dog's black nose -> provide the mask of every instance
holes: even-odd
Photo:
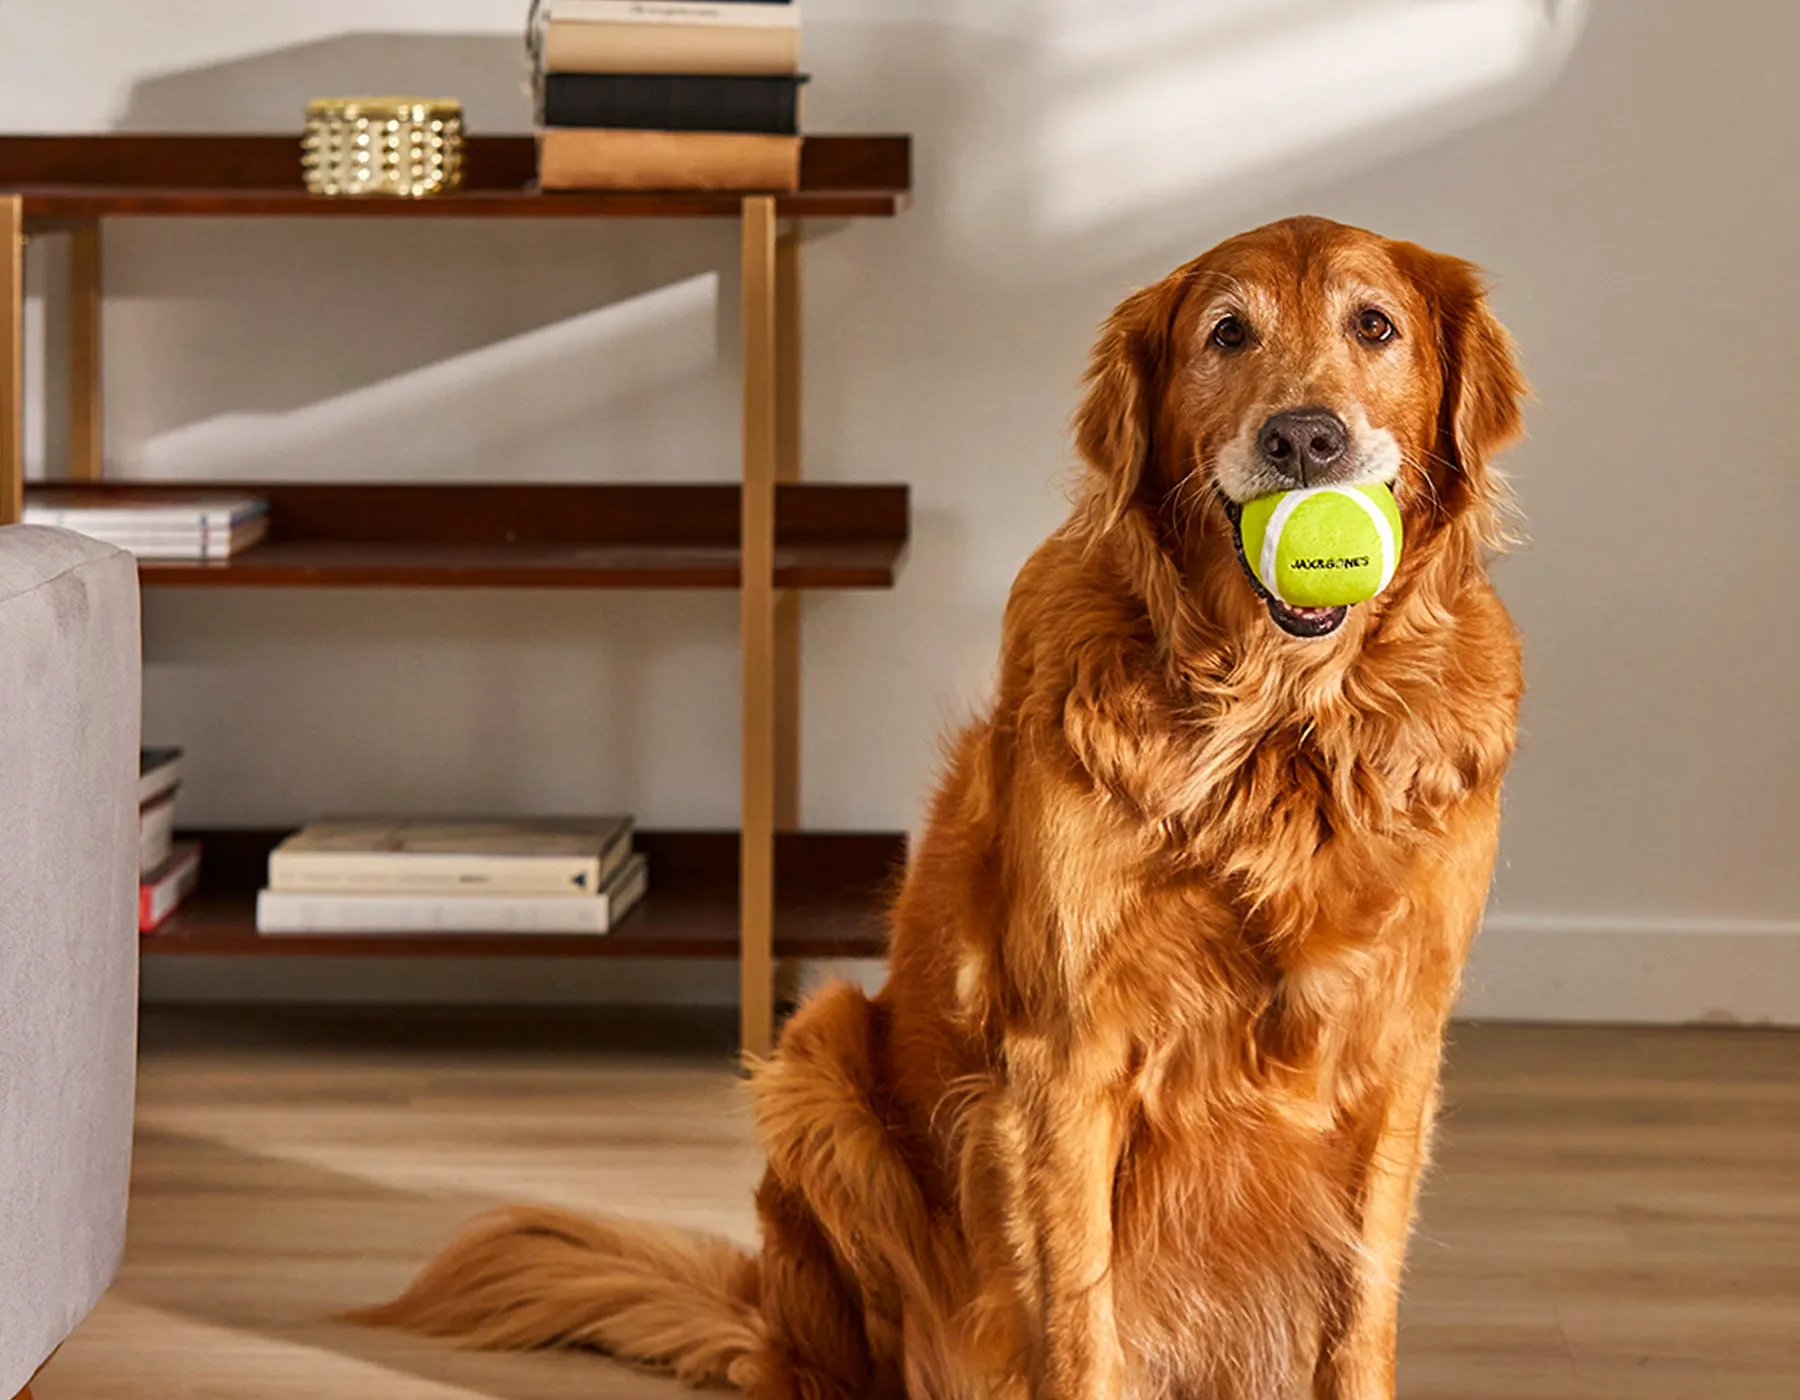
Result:
[[[1348,441],[1347,427],[1337,415],[1323,409],[1299,409],[1274,414],[1264,424],[1259,435],[1259,450],[1265,462],[1288,480],[1302,486],[1319,484],[1344,457]]]

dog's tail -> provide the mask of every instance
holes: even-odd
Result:
[[[749,1383],[763,1334],[758,1304],[758,1258],[719,1237],[617,1219],[593,1219],[550,1208],[517,1206],[476,1221],[391,1302],[347,1315],[347,1321],[455,1340],[471,1347],[514,1350],[556,1346],[589,1346],[673,1375],[691,1385],[726,1383],[743,1390]]]

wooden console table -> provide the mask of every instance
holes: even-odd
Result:
[[[144,587],[736,587],[743,661],[741,831],[641,833],[653,863],[652,892],[612,936],[596,939],[524,936],[259,939],[253,902],[276,831],[210,831],[202,888],[164,931],[143,940],[144,952],[735,957],[740,961],[743,1048],[765,1054],[771,1045],[776,956],[879,956],[886,944],[879,902],[905,847],[898,833],[805,833],[799,824],[799,589],[889,587],[909,537],[905,485],[815,485],[801,482],[801,228],[804,220],[894,216],[910,199],[910,139],[904,136],[813,136],[804,143],[800,188],[787,194],[539,192],[532,188],[536,151],[531,137],[472,137],[463,189],[420,201],[312,197],[301,186],[298,139],[292,136],[107,134],[0,138],[0,418],[0,524],[19,519],[23,501],[23,248],[27,237],[55,233],[69,237],[69,480],[97,496],[126,497],[157,484],[103,482],[101,339],[103,221],[114,218],[204,216],[416,218],[737,218],[741,232],[743,355],[742,457],[739,481],[714,485],[496,485],[219,483],[269,496],[269,540],[221,563],[141,563]]]

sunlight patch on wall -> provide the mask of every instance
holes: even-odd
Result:
[[[1052,236],[1081,233],[1178,198],[1194,199],[1355,141],[1359,164],[1434,136],[1459,107],[1483,103],[1513,84],[1545,77],[1559,68],[1585,13],[1579,5],[1547,5],[1540,0],[1402,0],[1349,4],[1284,6],[1286,22],[1224,43],[1205,36],[1159,62],[1143,63],[1068,93],[1043,113],[1036,164],[1035,221]]]

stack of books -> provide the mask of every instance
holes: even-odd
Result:
[[[227,558],[265,538],[268,530],[268,507],[264,498],[205,492],[158,492],[106,499],[79,491],[35,490],[24,508],[23,523],[66,528],[104,541],[144,559],[209,561]]]
[[[321,821],[288,837],[269,854],[268,885],[258,896],[256,925],[260,934],[537,933],[606,935],[644,894],[647,882],[646,858],[632,850],[632,821],[622,816],[601,818],[447,822],[394,819]]]
[[[174,807],[180,788],[182,751],[178,748],[142,748],[140,754],[139,813],[139,929],[146,934],[159,928],[197,885],[201,850],[197,842],[174,840]]]
[[[799,184],[801,87],[798,0],[543,0],[532,20],[532,47],[539,114],[539,179],[545,190],[624,189],[792,190]]]

